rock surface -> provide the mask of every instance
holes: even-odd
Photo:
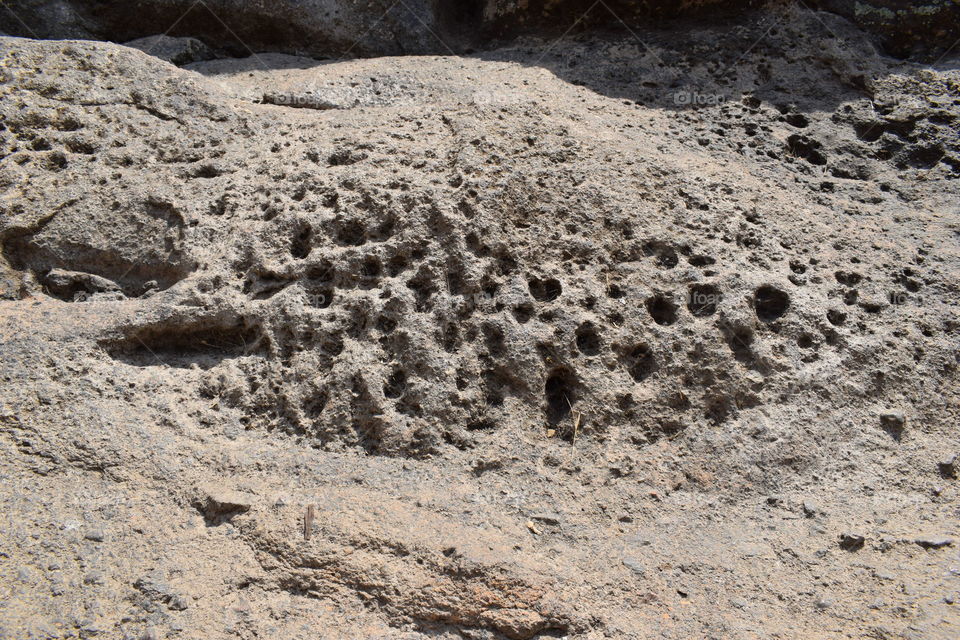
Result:
[[[798,8],[755,13],[735,27],[699,25],[555,40],[526,39],[466,56],[430,56],[328,62],[274,53],[174,66],[133,48],[104,43],[0,39],[0,500],[5,517],[0,572],[0,638],[317,638],[568,638],[811,637],[950,637],[960,621],[955,604],[958,485],[943,472],[944,453],[957,451],[960,155],[957,64],[925,66],[884,57],[847,20]],[[910,416],[897,441],[881,427],[879,415]],[[309,506],[316,517],[307,540],[303,524]]]
[[[145,0],[123,3],[83,0],[20,0],[5,5],[6,11],[0,12],[0,32],[26,37],[99,39],[120,42],[155,36],[157,24],[169,29],[163,36],[189,36],[236,56],[266,51],[334,58],[407,54],[449,54],[490,47],[492,42],[527,34],[567,35],[601,27],[630,33],[653,24],[693,18],[706,20],[727,19],[755,7],[771,4],[773,12],[783,12],[779,5],[758,0],[603,0],[561,0],[530,2],[523,0],[295,0]],[[888,53],[901,57],[940,58],[960,36],[960,5],[954,0],[811,0],[798,6],[815,7],[843,16],[869,32]]]

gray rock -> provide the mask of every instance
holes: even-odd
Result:
[[[186,37],[174,37],[163,35],[156,35],[125,42],[124,46],[134,48],[171,63],[180,66],[191,63],[214,58],[214,52],[202,42],[194,38]]]
[[[938,464],[938,471],[943,478],[952,479],[957,479],[958,475],[958,454],[952,453],[943,458]]]
[[[227,522],[235,516],[249,511],[253,503],[254,497],[248,494],[211,484],[207,484],[198,489],[198,493],[194,500],[194,504],[201,512],[208,523],[217,524]]]
[[[955,543],[953,539],[945,536],[922,536],[914,539],[914,542],[925,549],[938,549],[951,546]]]
[[[168,29],[210,42],[221,41],[236,55],[249,55],[251,51],[276,51],[311,56],[386,55],[417,53],[446,54],[482,45],[486,40],[554,30],[559,33],[571,26],[572,15],[583,16],[594,26],[645,26],[658,19],[694,16],[706,12],[735,15],[751,4],[746,0],[704,0],[694,3],[678,3],[667,0],[607,0],[608,11],[586,11],[591,5],[573,0],[534,4],[512,0],[406,0],[399,4],[385,0],[352,1],[344,0],[275,0],[268,3],[251,0],[229,0],[201,3],[189,0],[152,0],[112,4],[109,11],[98,10],[98,5],[85,0],[24,0],[17,3],[16,14],[0,13],[0,32],[21,36],[62,39],[103,39],[120,42],[147,37]],[[930,0],[919,4],[898,0],[818,0],[818,7],[848,18],[875,35],[879,42],[895,55],[937,57],[960,36],[960,17],[950,0]],[[842,20],[829,15],[831,30],[840,32]],[[223,23],[229,25],[229,37],[224,32]]]
[[[182,594],[175,594],[170,597],[168,604],[169,608],[176,611],[182,611],[187,609],[190,605],[190,599]]]
[[[172,592],[171,588],[165,579],[163,572],[159,569],[151,572],[139,578],[135,581],[133,586],[149,598],[155,600],[159,600],[165,602],[172,597]]]
[[[530,515],[530,519],[546,524],[556,526],[560,525],[562,516],[560,514],[553,512],[541,512]]]
[[[91,585],[102,585],[104,582],[104,576],[102,572],[98,571],[91,571],[84,576],[83,580],[84,584]]]
[[[97,542],[103,542],[106,537],[104,530],[100,529],[93,529],[86,532],[84,536],[86,540]]]
[[[880,426],[895,439],[899,441],[902,437],[906,424],[906,418],[902,411],[887,411],[880,415]]]
[[[840,534],[839,539],[839,545],[841,549],[848,551],[856,551],[864,547],[865,541],[865,537],[859,534],[850,532],[845,532]]]
[[[632,557],[625,557],[622,561],[623,565],[639,576],[643,578],[646,574],[646,569],[640,561]]]
[[[49,292],[62,299],[70,301],[80,301],[89,299],[96,294],[106,293],[115,294],[120,293],[120,287],[114,282],[106,278],[93,274],[56,268],[49,271],[43,278],[43,282]]]

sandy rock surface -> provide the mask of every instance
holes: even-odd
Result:
[[[466,56],[415,56],[331,62],[274,53],[176,66],[135,48],[100,42],[0,38],[0,505],[0,638],[943,638],[960,629],[960,530],[958,524],[960,265],[960,78],[954,57],[926,66],[885,57],[857,27],[832,14],[780,8],[750,14],[737,24],[546,40],[529,38]]]

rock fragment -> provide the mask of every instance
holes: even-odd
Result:
[[[634,573],[641,577],[645,576],[646,570],[642,563],[634,557],[626,557],[622,559],[622,564],[632,571]]]
[[[137,39],[124,43],[124,46],[134,48],[178,66],[200,61],[213,59],[214,55],[213,51],[198,39],[189,37],[173,37],[165,35],[156,35]]]
[[[856,551],[864,547],[865,541],[865,537],[859,534],[850,532],[845,532],[840,534],[839,539],[839,545],[841,549],[848,551]]]
[[[957,479],[958,475],[958,455],[954,453],[949,455],[941,460],[938,464],[938,469],[941,476],[947,479]]]
[[[921,536],[914,540],[915,543],[925,549],[939,549],[952,546],[954,542],[953,539],[945,536]]]
[[[890,410],[880,414],[880,426],[897,441],[901,440],[906,424],[906,418],[902,411]]]
[[[206,486],[200,489],[194,499],[193,504],[203,515],[208,524],[215,525],[230,521],[233,517],[249,511],[253,503],[253,496],[236,491],[217,487]]]

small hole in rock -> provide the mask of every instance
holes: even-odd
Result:
[[[677,320],[677,306],[671,301],[663,295],[657,295],[649,298],[646,304],[647,309],[651,316],[657,324],[667,326],[674,324]]]
[[[838,310],[829,310],[827,313],[827,318],[830,323],[836,326],[841,326],[845,323],[847,318],[847,314],[842,312]]]
[[[291,243],[291,254],[294,258],[301,259],[307,258],[312,249],[311,243],[312,233],[312,229],[309,225],[305,225],[303,229],[294,237]]]
[[[390,376],[384,386],[384,395],[389,398],[395,399],[402,396],[407,384],[407,380],[406,373],[400,369],[396,369]]]
[[[688,309],[694,317],[704,317],[712,315],[716,312],[718,304],[721,298],[720,292],[718,288],[709,284],[698,284],[690,287],[689,294]]]
[[[546,280],[533,279],[528,282],[529,290],[532,296],[538,301],[547,302],[555,300],[562,294],[562,286],[559,280],[551,278]]]
[[[546,380],[544,390],[547,407],[547,421],[552,426],[556,426],[569,417],[576,400],[574,393],[576,381],[572,373],[566,369],[559,369],[552,372]]]
[[[633,347],[627,355],[628,365],[628,371],[631,376],[636,382],[640,382],[646,379],[656,371],[656,362],[652,351],[648,345],[644,344],[640,344]]]
[[[595,327],[589,323],[585,323],[578,328],[576,334],[576,344],[579,351],[585,355],[591,356],[596,355],[600,352],[601,344],[601,339]]]
[[[790,301],[787,293],[775,287],[768,285],[764,285],[757,289],[754,296],[754,305],[755,311],[759,319],[765,322],[771,322],[777,320],[785,314],[789,307]]]

